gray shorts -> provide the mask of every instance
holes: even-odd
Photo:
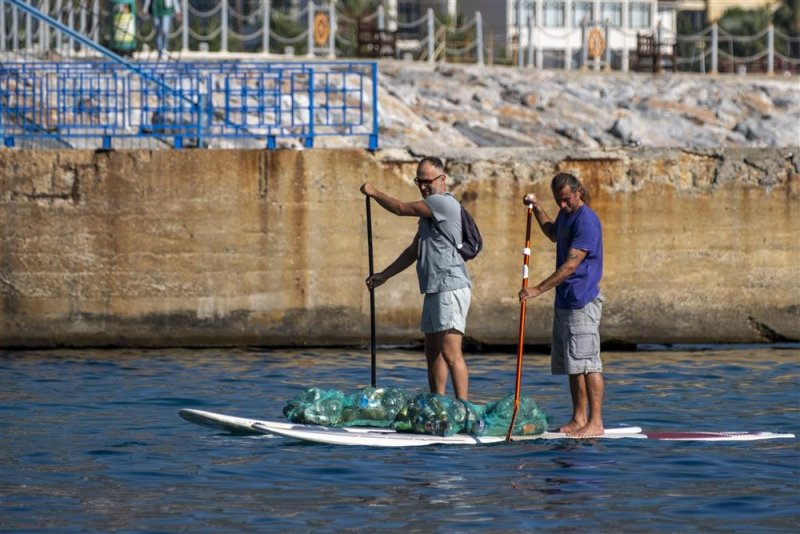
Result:
[[[466,321],[471,299],[471,288],[461,288],[456,290],[425,294],[420,328],[423,333],[434,333],[454,329],[465,334]]]
[[[597,298],[580,309],[555,309],[553,327],[551,357],[551,371],[553,375],[574,374],[582,374],[598,372],[602,372],[602,362],[600,356],[600,345],[599,326],[604,299],[601,294]]]

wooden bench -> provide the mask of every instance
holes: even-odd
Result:
[[[637,33],[637,45],[636,52],[633,63],[632,70],[642,72],[652,72],[656,73],[661,72],[664,67],[668,68],[674,72],[677,70],[677,63],[675,49],[674,45],[666,43],[657,43],[654,35],[648,34]]]
[[[368,21],[358,20],[357,27],[357,53],[359,57],[370,57],[374,58],[385,57],[396,57],[396,34],[385,29],[382,30],[378,28],[374,21]]]

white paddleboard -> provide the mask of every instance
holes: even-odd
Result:
[[[405,447],[431,445],[469,445],[498,443],[505,441],[505,437],[456,435],[443,437],[419,434],[399,433],[387,433],[379,434],[371,433],[347,432],[340,428],[280,429],[268,430],[257,422],[252,428],[277,435],[317,443],[343,445],[353,445],[383,447]],[[604,435],[590,438],[577,438],[560,432],[546,432],[542,434],[529,436],[513,436],[511,441],[581,439],[643,439],[667,441],[751,441],[784,438],[795,438],[794,434],[763,432],[650,432],[644,433],[640,427],[625,427],[621,428],[606,429]]]
[[[432,445],[469,445],[498,443],[505,441],[505,437],[484,436],[480,437],[459,434],[447,437],[397,432],[392,429],[373,427],[327,427],[323,426],[251,419],[192,409],[181,409],[179,415],[185,420],[200,425],[237,434],[267,434],[326,444],[353,445],[385,447],[402,447]],[[757,432],[704,432],[700,431],[686,432],[643,432],[640,427],[607,428],[604,435],[594,439],[644,439],[666,441],[754,441],[787,438],[794,438],[795,434],[787,433]],[[534,436],[513,436],[512,441],[542,440],[580,439],[558,432],[547,432]]]
[[[390,447],[404,447],[434,445],[468,445],[500,443],[505,441],[505,437],[495,436],[472,436],[459,434],[445,437],[421,434],[393,432],[385,433],[368,433],[347,431],[351,429],[314,427],[303,429],[279,429],[266,427],[256,422],[252,427],[263,432],[306,441],[327,444]],[[630,438],[647,439],[646,435],[642,434],[640,427],[620,427],[606,430],[605,434],[599,438],[611,439]],[[547,432],[537,435],[511,437],[513,441],[534,440],[575,439],[566,434],[557,432]]]
[[[685,432],[677,431],[659,431],[655,432],[645,432],[646,439],[664,441],[755,441],[776,439],[795,438],[795,434],[789,433],[757,432],[721,432],[689,431]]]
[[[317,425],[299,424],[284,422],[250,419],[194,409],[181,409],[178,414],[185,420],[200,425],[236,434],[260,435],[266,433],[272,433],[272,430],[293,430],[328,429],[328,427]],[[348,427],[336,429],[347,432],[368,433],[394,433],[395,431],[391,429],[375,427]],[[259,424],[259,430],[254,429],[255,424]]]

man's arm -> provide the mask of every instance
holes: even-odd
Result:
[[[526,205],[532,205],[533,213],[535,216],[540,228],[546,237],[555,243],[556,239],[554,222],[539,204],[535,194],[529,192],[523,199],[523,203]]]
[[[390,196],[378,190],[369,183],[363,183],[360,189],[362,193],[374,199],[386,210],[396,215],[403,216],[432,217],[433,215],[430,209],[424,201],[417,201],[405,202]]]
[[[585,258],[588,252],[580,249],[570,248],[567,259],[563,264],[558,267],[556,271],[547,278],[535,286],[520,290],[519,294],[519,298],[521,302],[529,298],[534,298],[551,289],[558,286],[572,274],[574,273],[580,264]]]
[[[366,283],[367,287],[373,289],[380,286],[390,278],[400,273],[413,264],[417,259],[418,233],[410,245],[400,253],[396,259],[380,273],[376,273],[366,279]]]

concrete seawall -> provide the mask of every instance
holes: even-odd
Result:
[[[369,341],[369,297],[362,281],[368,272],[364,198],[357,189],[364,180],[403,199],[419,196],[412,182],[416,158],[406,151],[317,150],[301,151],[84,151],[0,150],[0,346],[337,345]],[[486,242],[484,252],[468,265],[475,285],[467,335],[480,343],[516,344],[525,211],[519,199],[529,190],[549,199],[549,179],[559,170],[573,170],[592,191],[592,205],[604,223],[606,267],[602,289],[607,299],[602,327],[604,342],[753,342],[800,340],[800,148],[698,150],[650,149],[589,150],[473,149],[445,154],[451,190],[476,217]],[[379,343],[407,343],[422,339],[417,327],[421,302],[412,268],[376,291]],[[394,217],[373,204],[375,267],[382,270],[413,237],[416,221]],[[543,344],[549,340],[553,293],[529,302],[526,341]],[[535,229],[532,242],[531,279],[534,284],[554,270],[554,247]]]

